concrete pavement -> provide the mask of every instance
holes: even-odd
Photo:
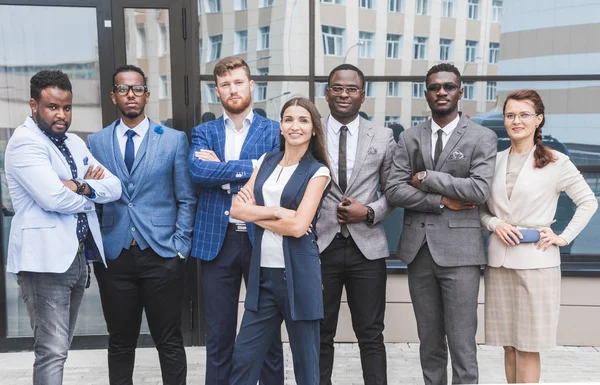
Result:
[[[590,347],[559,347],[554,351],[542,354],[542,383],[591,383],[600,384],[600,348]],[[64,385],[108,385],[108,377],[106,361],[106,350],[81,350],[70,352],[65,371]],[[419,344],[391,343],[386,345],[388,360],[388,385],[423,384],[418,356]],[[336,344],[336,352],[333,383],[337,385],[354,385],[363,384],[362,379],[359,352],[357,344]],[[0,353],[0,384],[5,385],[31,384],[33,352]],[[478,352],[481,384],[496,384],[505,383],[503,368],[503,348],[480,345]],[[134,383],[142,385],[162,385],[156,349],[137,349]],[[186,348],[188,360],[188,384],[204,385],[204,373],[205,351],[203,347]],[[286,385],[295,384],[289,344],[285,344]]]

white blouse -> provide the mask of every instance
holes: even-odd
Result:
[[[278,165],[264,183],[262,190],[265,207],[280,207],[281,203],[281,198],[283,190],[298,166],[298,164],[285,167]],[[270,268],[285,268],[283,245],[283,237],[280,235],[265,229],[263,235],[261,245],[261,259],[260,266]],[[330,181],[330,172],[328,168],[324,166],[317,170],[310,180],[325,175],[328,179],[327,185]],[[265,154],[258,161],[256,167],[260,168],[263,162]]]

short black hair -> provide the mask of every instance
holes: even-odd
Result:
[[[459,87],[461,86],[461,75],[458,69],[453,65],[449,63],[442,63],[435,65],[429,69],[425,78],[425,83],[427,84],[429,77],[433,74],[441,72],[451,72],[455,74],[457,78]]]
[[[116,81],[116,77],[119,73],[126,72],[135,72],[139,73],[142,77],[144,82],[144,86],[146,86],[146,78],[145,74],[142,69],[136,66],[132,65],[123,65],[119,67],[118,67],[113,74],[113,85],[114,87]]]
[[[339,65],[332,70],[329,75],[327,85],[330,86],[333,75],[338,71],[347,70],[355,71],[358,75],[362,83],[361,88],[362,89],[363,89],[365,84],[364,75],[362,71],[357,67],[351,64],[344,63],[344,64]]]
[[[51,70],[41,70],[30,79],[30,97],[37,101],[40,101],[40,95],[42,90],[49,87],[55,87],[72,93],[72,85],[67,75],[59,70],[49,71]]]

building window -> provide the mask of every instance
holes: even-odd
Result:
[[[399,82],[387,82],[387,92],[386,96],[389,97],[400,97],[401,89],[401,83]]]
[[[167,99],[170,97],[169,86],[169,80],[167,75],[160,75],[159,90],[159,99]]]
[[[388,11],[391,12],[402,12],[403,10],[403,4],[402,0],[388,0]]]
[[[248,50],[247,41],[248,43],[248,34],[247,30],[242,30],[240,31],[236,31],[235,33],[234,50],[234,54],[246,53]]]
[[[344,0],[320,0],[321,3],[338,4],[344,4]]]
[[[344,56],[344,29],[336,27],[330,26],[322,25],[322,33],[324,53],[325,55],[334,56]]]
[[[477,20],[479,19],[479,0],[468,0],[468,19]]]
[[[489,63],[495,64],[498,63],[499,57],[499,50],[500,44],[498,43],[490,43],[489,46]]]
[[[411,124],[410,122],[411,127],[423,123],[427,121],[427,117],[423,116],[411,116]]]
[[[248,10],[247,9],[247,0],[234,0],[234,11]]]
[[[365,97],[375,97],[375,84],[372,82],[365,82],[364,85]]]
[[[222,35],[215,35],[213,36],[209,36],[210,46],[209,61],[212,61],[219,60],[221,56],[222,39]]]
[[[389,58],[398,59],[400,56],[400,45],[401,35],[393,34],[387,34],[386,45],[386,57]]]
[[[137,26],[136,31],[136,58],[140,59],[142,58],[146,58],[147,56],[147,47],[146,32],[145,28],[142,24],[141,26]]]
[[[262,76],[267,76],[269,73],[269,68],[267,67],[263,67],[261,68],[257,68],[257,75]]]
[[[419,15],[427,15],[428,13],[428,0],[417,0],[416,5],[416,14]]]
[[[468,100],[475,100],[475,87],[474,82],[463,82],[463,99]]]
[[[358,56],[362,58],[372,58],[373,56],[374,33],[362,31],[359,31],[359,37]]]
[[[465,61],[469,63],[472,63],[476,61],[477,55],[478,42],[477,41],[467,40],[466,42]]]
[[[274,0],[260,0],[260,4],[259,6],[260,8],[269,7],[273,6]]]
[[[268,83],[266,82],[257,82],[256,84],[255,82],[254,93],[255,91],[254,97],[254,101],[257,102],[266,101],[267,99],[267,89]]]
[[[327,90],[328,83],[324,82],[316,82],[315,85],[315,97],[318,98],[325,98],[326,88]]]
[[[418,60],[423,60],[427,59],[427,44],[428,38],[426,37],[414,37],[413,52],[413,59]]]
[[[454,17],[454,0],[442,0],[442,14],[441,12],[442,17],[450,18]]]
[[[487,82],[486,93],[486,100],[491,102],[495,102],[497,99],[497,82]]]
[[[158,30],[159,35],[158,42],[158,55],[161,56],[168,54],[169,46],[168,31],[167,27],[163,24],[160,24]]]
[[[389,127],[393,124],[400,124],[400,116],[385,116],[385,120],[384,123],[385,127]]]
[[[440,43],[439,60],[449,62],[447,61],[452,61],[452,46],[453,40],[449,39],[440,39]]]
[[[375,0],[359,0],[359,7],[361,8],[370,9],[374,9],[375,7]]]
[[[492,21],[495,22],[499,22],[501,21],[502,13],[503,1],[501,0],[493,0],[492,3]]]
[[[262,26],[264,27],[259,27],[258,32],[258,45],[257,50],[268,50],[270,47],[270,26]]]
[[[221,1],[222,0],[207,0],[207,5],[208,3],[207,9],[207,13],[213,13],[222,12]]]
[[[209,104],[215,104],[220,103],[220,100],[217,93],[215,89],[216,85],[215,83],[206,83],[206,90],[207,100]]]
[[[424,98],[425,84],[425,82],[413,82],[412,85],[412,97],[416,99],[420,99]]]

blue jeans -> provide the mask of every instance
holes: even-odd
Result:
[[[68,270],[63,273],[43,273],[22,271],[18,273],[18,282],[21,288],[23,298],[26,305],[34,335],[34,347],[35,359],[33,369],[33,385],[61,385],[63,380],[63,373],[64,365],[73,336],[78,312],[83,298],[87,276],[86,262],[83,253],[78,253]]]

